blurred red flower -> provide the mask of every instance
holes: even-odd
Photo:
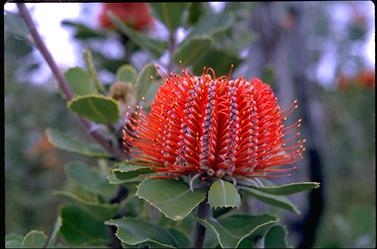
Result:
[[[362,69],[355,75],[357,76],[347,76],[341,73],[338,79],[338,86],[339,88],[344,90],[348,88],[351,84],[354,85],[358,85],[362,87],[369,88],[374,88],[375,86],[375,72],[371,70],[366,69]]]
[[[281,168],[277,167],[294,162],[302,158],[304,140],[296,140],[301,134],[294,131],[301,125],[301,119],[287,127],[283,123],[287,118],[297,107],[297,100],[287,110],[281,110],[270,86],[259,79],[248,81],[242,77],[231,81],[228,76],[215,77],[215,73],[210,67],[199,77],[193,75],[187,71],[183,71],[183,75],[171,74],[165,78],[165,83],[160,88],[152,105],[150,113],[145,113],[142,107],[138,106],[133,114],[127,114],[128,122],[124,129],[124,143],[126,148],[139,163],[149,167],[156,172],[163,173],[158,177],[174,177],[184,175],[199,175],[203,179],[209,177],[235,177],[239,176],[254,177],[267,177],[280,176],[295,167]],[[213,72],[211,77],[208,72]]]
[[[375,72],[370,70],[363,70],[359,72],[356,78],[359,84],[365,87],[369,87],[371,88],[375,87]]]
[[[106,12],[111,11],[128,25],[136,30],[141,30],[147,27],[152,24],[153,20],[150,14],[149,6],[145,3],[103,3],[101,12],[99,16],[99,20],[101,27],[113,29],[114,26],[108,17]]]

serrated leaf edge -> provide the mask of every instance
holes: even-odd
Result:
[[[272,223],[276,223],[280,221],[281,220],[274,216],[270,216],[276,219],[275,220],[269,221],[260,225],[257,226],[252,230],[244,236],[240,238],[234,248],[237,248],[240,243],[244,239],[249,236],[254,232],[261,227]],[[212,229],[215,233],[221,247],[224,248],[224,247],[221,241],[220,236],[220,235],[211,223],[204,219],[196,218],[200,221],[203,221],[210,225]]]
[[[281,207],[277,207],[278,208],[287,210],[292,212],[292,211],[296,214],[300,216],[301,214],[300,210],[292,203],[288,203],[292,205],[288,205],[292,208],[292,210],[283,208]],[[248,189],[244,187],[239,188],[242,189],[247,192],[259,201],[264,202],[265,204],[265,202],[257,198],[255,194],[256,193],[248,192]],[[287,197],[283,196],[279,196],[267,193],[253,188],[253,190],[257,190],[255,191],[260,192],[263,194],[271,195],[278,198],[279,197],[283,197],[287,198],[289,202],[291,202]],[[271,204],[266,203],[267,205],[276,207],[276,206],[275,206]]]
[[[204,196],[202,200],[200,200],[200,202],[188,211],[186,214],[179,218],[178,219],[170,217],[158,207],[153,204],[153,203],[146,199],[141,196],[138,195],[139,187],[142,182],[136,186],[136,191],[135,196],[136,196],[140,199],[144,200],[145,201],[149,204],[158,209],[161,213],[165,215],[165,217],[166,217],[175,221],[179,221],[184,219],[185,217],[191,213],[193,209],[195,209],[206,197],[206,193]]]
[[[240,205],[241,206],[242,202],[242,200],[240,194],[239,194],[237,189],[235,185],[234,187],[235,187],[240,199],[240,204],[239,206],[228,205],[220,206],[216,206],[216,207],[211,205],[208,201],[208,205],[209,204],[211,208],[215,209],[220,208],[235,208],[239,209]],[[208,191],[208,196],[209,194],[209,193],[213,184],[212,184],[209,190]],[[223,182],[225,180],[219,179],[220,180]]]
[[[248,187],[252,188],[261,192],[267,193],[273,195],[281,196],[297,194],[302,192],[304,191],[308,191],[312,189],[317,189],[320,187],[320,183],[318,182],[296,182],[298,183],[293,183],[285,184],[277,186],[266,186],[262,187],[250,186]],[[263,189],[272,189],[276,188],[287,187],[296,185],[297,184],[311,184],[316,185],[309,189],[308,189],[293,193],[287,194],[281,194],[271,193],[263,191]]]
[[[137,243],[131,244],[132,243],[128,243],[126,244],[132,245],[136,245],[146,242],[153,242],[163,246],[165,246],[169,248],[176,248],[173,246],[169,245],[156,241],[152,239],[146,239],[144,240],[143,240]],[[115,221],[115,219],[110,219],[112,220],[105,221],[104,224],[107,225],[112,225],[117,227],[117,232],[115,234],[119,240],[123,241],[119,236],[118,234],[119,226],[120,225],[112,223],[110,222]],[[122,219],[125,217],[121,218]]]

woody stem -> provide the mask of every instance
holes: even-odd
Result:
[[[52,72],[58,83],[59,87],[62,91],[68,101],[73,98],[73,94],[64,78],[58,68],[56,63],[39,34],[28,10],[24,3],[16,3],[20,14],[29,30],[34,41],[36,46],[49,66]],[[82,125],[85,129],[87,133],[112,155],[116,158],[120,157],[120,153],[101,135],[97,131],[93,131],[91,123],[86,119],[79,116],[79,120]]]
[[[201,224],[197,221],[196,221],[193,233],[193,243],[192,247],[195,248],[203,248],[203,245],[205,237],[206,228]],[[210,207],[207,202],[207,197],[205,200],[200,203],[197,209],[197,215],[199,219],[204,219],[212,216],[211,208]]]

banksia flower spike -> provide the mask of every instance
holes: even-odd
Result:
[[[115,27],[107,15],[107,11],[112,11],[116,16],[122,20],[127,24],[133,28],[137,30],[141,30],[149,26],[153,23],[153,19],[150,13],[149,5],[145,3],[103,3],[101,12],[98,17],[99,21],[101,27],[107,28],[114,29]]]
[[[149,167],[154,171],[160,173],[159,177],[174,177],[186,175],[190,177],[199,177],[203,180],[211,177],[237,179],[238,177],[247,178],[281,176],[295,167],[281,168],[280,166],[293,163],[302,158],[304,140],[297,140],[301,133],[295,131],[301,124],[301,119],[287,127],[283,123],[287,118],[297,107],[297,100],[285,110],[281,110],[270,86],[259,79],[248,81],[242,77],[230,81],[230,75],[217,78],[213,69],[207,68],[201,76],[195,76],[185,69],[181,75],[171,73],[165,77],[165,83],[160,88],[151,106],[150,112],[146,113],[141,106],[137,106],[133,114],[127,113],[128,122],[124,129],[124,145],[133,157],[141,164]]]

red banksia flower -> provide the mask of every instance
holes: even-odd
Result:
[[[99,20],[101,27],[114,29],[114,26],[108,17],[106,12],[111,11],[118,17],[126,23],[133,28],[137,30],[141,30],[146,27],[150,25],[153,21],[150,12],[149,6],[145,3],[103,3],[101,12],[99,16]]]
[[[128,122],[124,129],[124,144],[131,154],[139,163],[149,167],[156,172],[161,173],[159,177],[175,177],[184,175],[195,176],[201,176],[202,180],[211,177],[267,177],[281,175],[295,167],[283,168],[278,167],[298,161],[302,156],[304,140],[296,140],[301,133],[295,133],[296,128],[300,126],[301,119],[287,127],[283,123],[287,118],[297,107],[296,100],[287,110],[281,110],[270,86],[259,79],[248,81],[242,77],[231,81],[227,75],[216,78],[213,70],[209,68],[199,77],[191,75],[188,71],[183,71],[183,75],[171,74],[165,78],[165,84],[161,86],[151,107],[150,113],[146,113],[141,106],[137,106],[133,114],[127,114]]]

